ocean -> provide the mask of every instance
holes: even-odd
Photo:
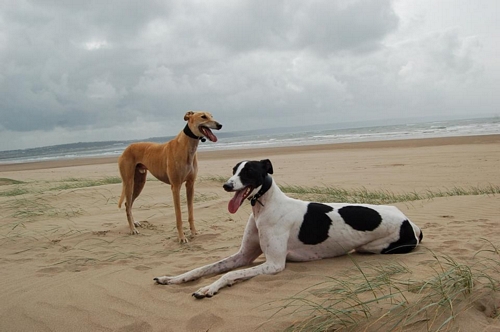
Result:
[[[198,151],[274,147],[300,145],[307,145],[391,140],[444,137],[500,134],[500,117],[487,118],[435,121],[373,126],[366,123],[336,124],[328,124],[311,126],[279,128],[260,130],[251,130],[243,132],[229,132],[221,131],[216,133],[218,139],[217,143],[206,142],[199,145]],[[83,142],[18,150],[0,151],[0,164],[4,164],[91,157],[119,156],[126,147],[134,141]],[[173,138],[173,136],[143,139],[139,141],[165,142]]]

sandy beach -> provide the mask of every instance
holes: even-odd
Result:
[[[255,149],[198,152],[199,172],[195,190],[195,218],[199,235],[184,245],[178,244],[170,188],[151,177],[134,206],[134,216],[144,224],[139,235],[130,236],[124,209],[118,209],[117,203],[122,190],[115,158],[80,159],[0,165],[0,331],[281,331],[319,313],[288,305],[290,296],[304,296],[319,301],[326,301],[325,295],[317,293],[326,281],[346,275],[353,280],[361,275],[358,265],[371,274],[371,266],[390,266],[397,261],[409,270],[395,277],[400,281],[429,280],[449,267],[450,260],[476,275],[471,292],[459,293],[451,309],[444,303],[439,312],[450,312],[454,317],[445,328],[454,331],[500,331],[500,292],[491,290],[492,281],[483,275],[500,279],[500,194],[487,193],[488,188],[500,187],[500,135],[479,136]],[[339,188],[350,192],[387,193],[418,198],[389,203],[398,207],[424,231],[424,242],[414,252],[404,255],[348,255],[332,259],[303,263],[289,263],[284,271],[276,275],[260,276],[224,289],[213,298],[197,300],[191,296],[193,291],[216,280],[216,275],[185,284],[165,286],[153,284],[153,276],[175,275],[228,256],[238,250],[251,207],[247,202],[233,215],[226,210],[231,194],[223,192],[221,179],[229,178],[233,166],[240,160],[270,158],[274,167],[274,179],[281,185],[309,188]],[[397,331],[435,331],[443,321],[431,307],[426,314],[418,315]],[[380,323],[388,305],[374,301],[368,323],[362,321],[355,331],[373,331]],[[404,293],[410,303],[427,295],[406,289]],[[294,197],[309,199],[315,196],[290,193]],[[185,229],[188,234],[186,207],[183,203]]]

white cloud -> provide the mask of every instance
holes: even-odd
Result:
[[[87,50],[97,50],[107,46],[107,42],[104,40],[93,40],[85,43],[84,45]]]

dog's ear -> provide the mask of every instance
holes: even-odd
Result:
[[[184,117],[184,120],[187,121],[188,121],[188,120],[194,113],[193,111],[190,111],[186,112],[186,113]]]
[[[269,159],[265,159],[260,161],[264,166],[265,169],[268,174],[273,174],[273,167],[271,161]]]

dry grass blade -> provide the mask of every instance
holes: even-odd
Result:
[[[497,248],[492,245],[493,249],[479,251],[472,265],[463,264],[448,256],[439,257],[432,252],[435,264],[434,274],[423,280],[412,280],[404,277],[411,274],[410,270],[396,262],[385,263],[383,266],[361,265],[352,257],[354,268],[341,278],[330,278],[326,281],[304,290],[292,297],[283,300],[275,314],[295,315],[305,317],[289,327],[287,331],[336,331],[340,330],[351,331],[402,331],[411,328],[428,331],[442,331],[454,328],[455,319],[465,311],[471,308],[474,301],[484,294],[486,289],[490,292],[498,292],[500,283],[499,275],[500,262]],[[495,257],[482,257],[480,253],[494,254]],[[498,314],[493,313],[492,316],[498,318]]]
[[[468,195],[491,195],[500,194],[500,187],[491,184],[485,187],[473,187],[463,188],[459,187],[443,190],[434,191],[428,190],[421,193],[416,192],[400,193],[393,193],[389,191],[381,190],[374,190],[370,191],[365,188],[348,190],[340,188],[326,187],[309,187],[282,185],[280,187],[283,192],[294,195],[295,197],[308,200],[312,200],[320,202],[338,202],[376,204],[387,204],[399,202],[406,202],[420,200],[427,200],[435,198]]]

